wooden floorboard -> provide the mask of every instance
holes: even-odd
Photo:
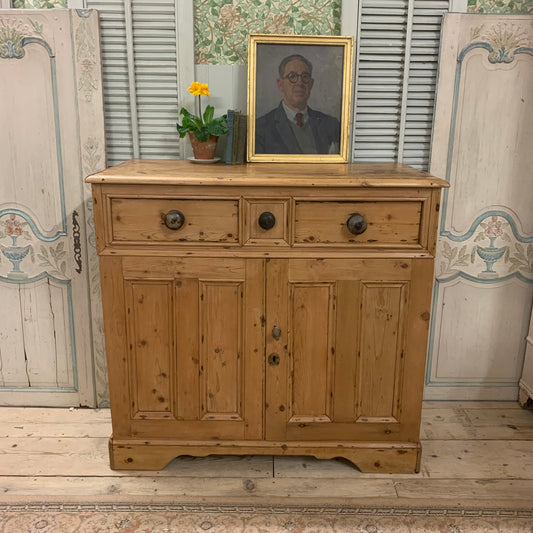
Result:
[[[23,501],[99,501],[266,502],[345,503],[413,505],[417,503],[460,506],[476,505],[533,508],[533,411],[522,410],[516,402],[431,402],[424,402],[421,433],[423,450],[421,473],[408,475],[362,474],[345,460],[320,460],[310,457],[236,456],[212,456],[204,458],[182,457],[176,459],[160,472],[132,471],[114,471],[109,468],[107,444],[111,429],[109,410],[34,408],[0,408],[0,502]]]

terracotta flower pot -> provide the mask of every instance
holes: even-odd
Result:
[[[213,159],[218,139],[217,136],[212,135],[205,141],[199,141],[195,136],[193,132],[189,132],[190,141],[192,146],[193,152],[195,159]]]

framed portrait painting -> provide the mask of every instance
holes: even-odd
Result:
[[[253,162],[329,162],[336,163],[348,161],[350,117],[351,110],[353,37],[298,35],[275,35],[253,34],[249,38],[248,92],[248,137],[247,160]]]

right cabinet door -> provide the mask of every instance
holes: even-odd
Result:
[[[401,259],[285,259],[267,260],[266,269],[267,362],[266,367],[266,440],[285,441],[418,441],[433,270],[432,258]]]

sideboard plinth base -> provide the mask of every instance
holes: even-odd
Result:
[[[347,443],[315,442],[311,443],[299,442],[284,443],[257,441],[213,443],[204,441],[185,444],[166,441],[150,441],[120,440],[111,438],[109,444],[111,468],[117,470],[161,470],[174,458],[184,455],[203,457],[210,455],[244,455],[313,456],[320,459],[344,458],[352,463],[363,473],[418,473],[420,469],[421,443]]]

